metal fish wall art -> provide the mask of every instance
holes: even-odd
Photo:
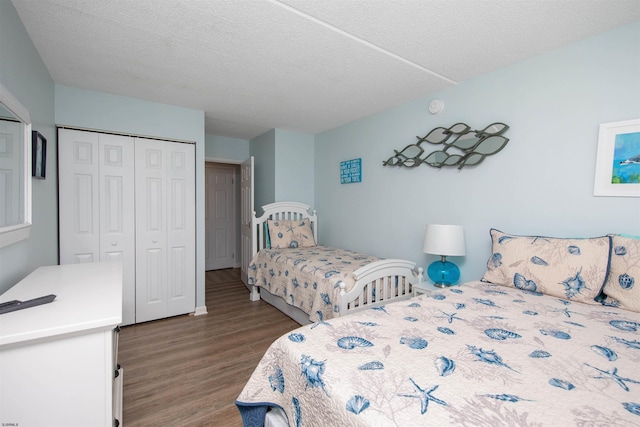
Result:
[[[483,161],[485,157],[495,154],[503,149],[510,140],[502,135],[510,127],[503,123],[497,122],[491,124],[480,130],[474,130],[464,123],[457,123],[448,128],[436,127],[423,137],[417,136],[418,142],[407,146],[402,151],[394,150],[394,155],[382,163],[386,166],[402,166],[412,168],[424,164],[438,168],[445,166],[456,166],[458,170],[464,167],[477,165]],[[441,149],[425,154],[428,144],[441,145]]]

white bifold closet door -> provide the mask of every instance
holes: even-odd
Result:
[[[123,264],[123,325],[135,323],[135,269],[134,138],[123,136],[65,129],[59,129],[58,139],[60,264],[92,262],[111,260],[120,260]]]
[[[138,139],[135,146],[136,238],[136,318],[138,322],[192,312],[195,306],[195,202],[194,145],[154,140]]]
[[[60,257],[60,264],[118,259],[123,262],[123,325],[137,323],[192,312],[195,307],[195,181],[194,146],[190,144],[74,130],[60,129],[58,138]]]

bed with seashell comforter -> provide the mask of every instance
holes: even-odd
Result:
[[[236,401],[246,427],[262,425],[272,408],[290,426],[402,426],[425,425],[487,426],[584,425],[638,426],[640,422],[640,311],[636,278],[640,278],[640,240],[617,240],[610,237],[569,241],[507,235],[492,229],[493,250],[484,279],[426,293],[408,300],[395,302],[346,316],[317,322],[292,331],[273,342]],[[549,265],[556,270],[548,275]]]
[[[278,202],[263,206],[264,214],[258,217],[253,213],[252,224],[252,259],[247,269],[247,282],[254,300],[261,299],[275,306],[301,324],[327,319],[362,310],[371,306],[396,300],[403,300],[412,297],[412,284],[421,281],[421,269],[415,270],[415,262],[398,259],[384,259],[350,250],[317,245],[317,214],[307,205],[295,202]]]

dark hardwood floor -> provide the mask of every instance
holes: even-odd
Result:
[[[240,280],[240,269],[230,269],[206,272],[206,303],[208,314],[196,317],[188,315],[123,327],[120,335],[119,350],[119,362],[124,369],[123,426],[242,426],[241,418],[234,402],[269,345],[279,336],[299,326],[296,322],[263,301],[249,302],[249,292]]]

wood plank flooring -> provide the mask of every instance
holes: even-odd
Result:
[[[268,347],[277,337],[299,326],[296,322],[263,301],[253,302],[249,300],[249,292],[240,280],[240,269],[229,269],[206,272],[206,303],[208,314],[200,316],[188,315],[123,327],[120,334],[119,361],[124,370],[123,413],[123,425],[127,427],[145,426],[242,426],[241,418],[234,402]]]

